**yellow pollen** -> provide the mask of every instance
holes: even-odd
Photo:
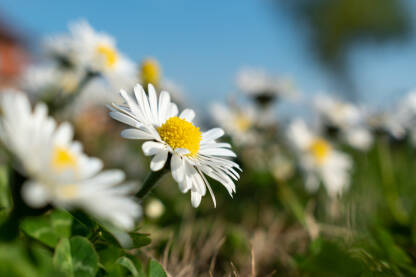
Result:
[[[191,123],[185,120],[178,117],[171,117],[160,127],[157,130],[162,140],[166,142],[172,149],[180,148],[184,148],[190,151],[189,156],[194,157],[198,152],[200,148],[200,144],[202,137],[202,135],[198,128]]]
[[[107,67],[112,68],[114,67],[118,60],[118,56],[117,52],[113,47],[103,44],[99,44],[96,49],[98,54],[99,54],[104,57],[105,61]]]
[[[242,114],[240,114],[235,117],[235,125],[237,128],[239,130],[243,132],[247,131],[251,126],[252,123],[250,119],[244,115]]]
[[[317,138],[311,145],[309,149],[309,150],[312,154],[317,162],[320,164],[321,164],[325,161],[329,154],[331,150],[331,147],[329,143],[325,140],[321,138]]]
[[[160,74],[160,69],[159,65],[157,61],[153,59],[147,59],[142,62],[141,69],[141,79],[143,83],[144,84],[148,84],[150,83],[156,86],[159,84],[160,78],[161,72]]]
[[[77,165],[77,161],[75,156],[68,149],[64,147],[56,146],[53,151],[51,164],[52,162],[52,167],[60,171],[70,169],[76,169]]]

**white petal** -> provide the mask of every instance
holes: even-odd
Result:
[[[156,171],[161,170],[164,166],[166,162],[168,155],[168,151],[161,151],[155,155],[151,161],[150,166],[150,167],[152,171]]]
[[[205,141],[212,141],[224,135],[224,131],[220,128],[214,128],[208,131],[203,133],[202,136],[202,140]]]
[[[66,122],[64,122],[57,128],[55,133],[54,138],[56,144],[60,144],[64,145],[68,143],[72,140],[73,136],[73,130],[70,124]]]
[[[183,181],[185,177],[185,168],[184,161],[177,155],[172,155],[171,164],[171,168],[172,176],[175,180],[178,183],[184,182]]]
[[[168,111],[170,104],[170,96],[168,92],[164,91],[163,90],[160,94],[159,99],[159,103],[158,110],[160,124],[166,121],[168,115]]]
[[[142,112],[139,108],[137,104],[130,96],[125,90],[120,90],[120,93],[121,95],[124,99],[129,107],[130,110],[140,121],[145,122],[146,122],[146,117],[145,119]]]
[[[29,181],[24,184],[24,185],[22,189],[22,193],[23,197],[28,205],[35,208],[39,208],[44,206],[47,204],[49,196],[48,192],[43,185],[33,182]]]
[[[137,139],[141,140],[148,139],[153,139],[155,138],[151,135],[143,131],[136,129],[126,129],[121,132],[121,137],[128,139]]]
[[[152,115],[157,124],[160,124],[159,119],[159,117],[157,107],[157,97],[155,89],[153,85],[149,84],[148,87],[149,100],[150,108]]]
[[[199,153],[206,155],[223,156],[236,157],[236,154],[232,151],[228,149],[220,148],[209,148],[205,149],[200,149]]]
[[[198,192],[192,191],[191,192],[191,202],[193,207],[196,208],[200,205],[201,200],[202,196]]]
[[[192,175],[193,175],[195,170],[192,165],[191,165],[187,162],[184,163],[185,169],[185,176],[183,182],[178,183],[180,191],[183,193],[186,193],[192,186]]]
[[[165,145],[164,145],[160,143],[151,141],[147,141],[142,145],[142,149],[145,155],[149,156],[154,155],[160,152],[161,151],[165,150]]]
[[[177,148],[173,150],[180,155],[185,155],[190,153],[190,151],[188,149],[184,148]]]
[[[190,122],[194,119],[195,115],[195,112],[191,109],[186,109],[183,111],[182,112],[179,117],[186,120]]]
[[[169,109],[167,115],[167,119],[171,117],[177,116],[178,112],[178,108],[176,104],[172,103],[170,103]]]
[[[128,116],[117,111],[113,111],[109,113],[110,117],[111,117],[116,120],[123,123],[133,127],[137,127],[138,126],[138,122],[132,118]]]
[[[138,85],[136,85],[134,89],[134,93],[137,101],[139,105],[141,111],[148,121],[149,122],[154,123],[152,124],[156,123],[156,119],[154,118],[151,112],[149,103],[148,98],[142,86]]]
[[[196,172],[197,173],[193,175],[193,181],[194,187],[199,194],[203,196],[206,192],[206,187],[202,178],[200,174]]]

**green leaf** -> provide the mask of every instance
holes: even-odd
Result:
[[[152,260],[149,261],[147,270],[148,272],[148,277],[167,277],[167,276],[162,266],[156,261],[152,259]]]
[[[55,250],[53,261],[57,269],[58,269],[67,276],[84,276],[86,277],[95,276],[98,270],[98,256],[92,244],[86,239],[82,237],[77,236],[70,239],[69,240],[65,238],[61,240]]]
[[[139,273],[136,267],[132,261],[132,260],[125,256],[121,257],[115,262],[118,264],[122,266],[128,270],[131,274],[131,275],[135,277],[139,277]]]
[[[133,245],[132,248],[139,248],[150,244],[151,242],[150,234],[140,233],[134,233],[133,232],[129,233],[130,236],[133,241]]]
[[[24,219],[20,227],[27,235],[40,241],[50,247],[55,247],[61,238],[67,238],[70,236],[71,232],[72,219],[71,215],[64,211],[56,210],[48,214],[37,217],[32,217]]]
[[[53,259],[53,262],[56,268],[68,276],[73,276],[72,258],[71,253],[71,248],[70,244],[69,239],[65,238],[61,239],[61,240],[56,247]]]
[[[74,276],[95,276],[98,269],[98,256],[92,244],[86,239],[82,237],[77,236],[70,239],[70,246]]]
[[[57,273],[52,266],[52,258],[49,251],[39,245],[31,244],[30,249],[24,240],[18,240],[11,243],[0,243],[0,276],[15,277],[24,277],[28,276],[33,277],[43,277],[60,276],[58,271]]]

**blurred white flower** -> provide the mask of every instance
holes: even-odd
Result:
[[[280,78],[273,76],[268,75],[264,70],[251,68],[245,68],[240,71],[237,75],[236,82],[238,87],[245,93],[249,96],[256,98],[260,101],[270,101],[276,98],[288,98],[293,97],[297,94],[292,81],[288,79],[284,78]]]
[[[416,90],[413,90],[403,97],[392,111],[382,115],[382,123],[384,128],[394,137],[398,139],[403,138],[406,134],[410,135],[411,140],[416,146]]]
[[[350,180],[350,170],[352,166],[352,161],[347,155],[333,148],[333,146],[325,139],[316,135],[310,130],[309,130],[304,121],[299,119],[292,122],[288,130],[288,137],[296,152],[299,157],[301,167],[306,175],[306,188],[311,191],[318,189],[320,181],[323,183],[328,193],[332,197],[342,194],[349,186]]]
[[[256,142],[256,135],[252,129],[255,123],[255,110],[249,107],[243,110],[231,105],[226,106],[219,103],[217,103],[212,106],[211,110],[211,114],[215,120],[231,137],[233,141],[237,144],[248,144]]]
[[[20,86],[23,90],[28,92],[30,97],[38,99],[45,96],[45,94],[52,93],[70,93],[76,88],[82,77],[82,73],[74,70],[64,70],[56,65],[51,63],[47,64],[33,64],[27,67],[23,73],[20,82]]]
[[[239,169],[239,165],[223,157],[236,157],[235,153],[230,150],[231,146],[227,143],[220,143],[215,141],[224,134],[224,130],[217,128],[202,133],[192,122],[195,115],[194,110],[186,109],[178,116],[178,109],[176,104],[172,103],[168,92],[162,91],[158,99],[153,85],[148,86],[148,97],[140,84],[134,88],[135,100],[122,89],[120,93],[126,103],[122,105],[113,104],[111,109],[110,116],[119,121],[133,127],[122,132],[122,137],[129,139],[147,140],[142,146],[144,154],[150,156],[154,156],[150,164],[151,171],[160,171],[169,159],[172,176],[179,185],[179,189],[184,193],[191,190],[191,202],[194,207],[198,207],[208,187],[215,206],[215,198],[205,175],[211,177],[224,185],[231,196],[235,189],[234,180],[238,180],[239,176],[235,169]]]
[[[162,202],[159,200],[155,198],[150,200],[149,199],[147,206],[146,204],[145,212],[146,216],[153,219],[159,218],[164,212],[165,210],[165,208]]]
[[[134,64],[121,53],[117,50],[115,41],[112,37],[105,33],[96,31],[85,21],[79,21],[70,25],[70,34],[55,36],[47,39],[46,44],[47,51],[52,55],[65,60],[71,65],[82,69],[86,71],[90,71],[97,72],[103,75],[113,88],[128,87],[132,87],[137,80],[137,71]]]
[[[33,111],[27,98],[23,93],[17,93],[5,92],[1,98],[0,138],[6,146],[16,157],[21,164],[29,180],[24,184],[22,193],[24,198],[29,205],[35,207],[41,207],[48,203],[65,208],[77,207],[83,209],[92,215],[98,218],[109,221],[122,228],[133,229],[135,220],[141,215],[141,208],[128,193],[134,188],[129,185],[118,185],[124,180],[124,172],[117,170],[110,170],[102,171],[102,163],[99,159],[87,157],[82,151],[81,144],[72,140],[73,136],[73,129],[69,123],[63,123],[58,126],[54,120],[47,115],[47,107],[43,104],[37,104]]]
[[[373,140],[372,134],[369,128],[366,124],[366,114],[364,110],[348,102],[337,99],[328,95],[319,95],[314,99],[314,104],[320,118],[320,124],[327,128],[335,128],[339,131],[342,138],[349,145],[360,150],[366,150],[371,147]]]

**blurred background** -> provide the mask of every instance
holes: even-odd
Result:
[[[243,66],[261,67],[274,74],[292,76],[300,90],[307,95],[319,91],[331,91],[348,94],[349,97],[381,105],[403,93],[414,85],[413,76],[413,63],[416,57],[416,41],[414,33],[416,2],[409,0],[371,0],[364,4],[359,1],[328,1],[320,0],[312,1],[254,0],[232,1],[132,1],[115,2],[79,1],[64,2],[5,0],[0,3],[2,22],[2,29],[21,39],[24,47],[37,46],[40,38],[46,35],[66,31],[69,22],[78,19],[86,19],[98,30],[103,30],[115,37],[120,50],[137,62],[150,55],[162,62],[163,74],[183,85],[188,97],[197,105],[213,99],[223,100],[226,94],[233,91],[236,72]],[[30,58],[36,59],[36,51],[30,47]]]

